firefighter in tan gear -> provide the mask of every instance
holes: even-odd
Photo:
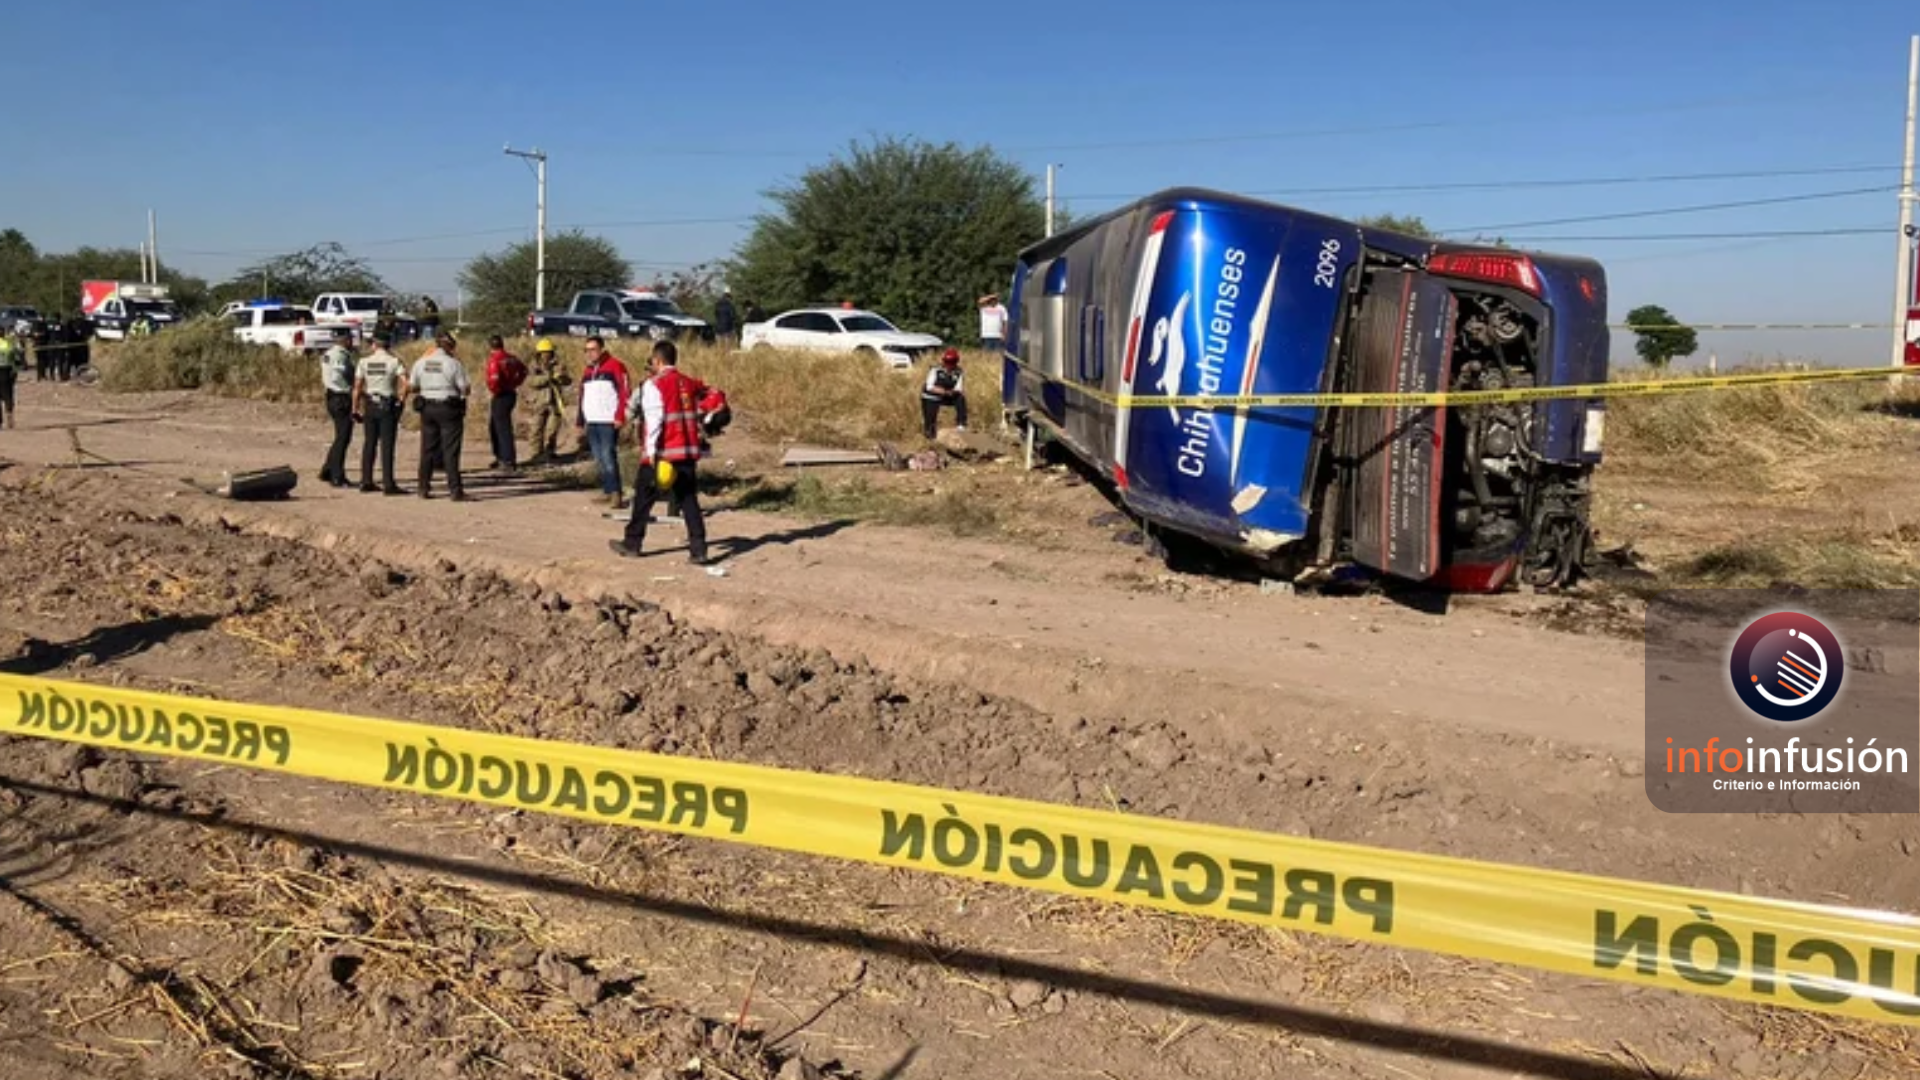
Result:
[[[531,400],[533,420],[532,441],[533,455],[529,462],[534,465],[550,463],[557,457],[557,448],[565,414],[565,392],[574,380],[560,367],[554,344],[550,339],[542,338],[537,342],[535,356],[525,386]]]

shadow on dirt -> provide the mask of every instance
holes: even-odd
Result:
[[[739,537],[717,538],[711,542],[716,554],[729,558],[737,557],[765,546],[784,546],[803,541],[821,539],[831,536],[858,523],[855,519],[844,518],[803,527],[774,532],[752,537]]]
[[[90,656],[92,665],[103,664],[135,655],[175,637],[208,629],[219,621],[218,616],[203,615],[168,615],[98,628],[82,638],[61,645],[31,638],[26,641],[21,655],[0,661],[0,673],[16,675],[39,675],[69,665],[81,656]]]
[[[1397,1052],[1555,1080],[1646,1080],[1645,1070],[1546,1050],[1513,1046],[1491,1039],[1337,1015],[1325,1011],[1087,971],[1032,959],[964,948],[936,951],[925,940],[779,916],[724,910],[709,905],[589,885],[545,875],[349,841],[207,813],[143,805],[0,775],[0,788],[112,807],[122,812],[190,823],[212,830],[275,840],[513,889],[532,890],[626,912],[639,911],[727,930],[748,932],[884,955],[919,965],[932,961],[949,971],[964,971],[992,978],[1024,979],[1118,1000],[1157,1005],[1190,1014],[1372,1046]],[[912,1058],[912,1051],[888,1075],[902,1074]]]

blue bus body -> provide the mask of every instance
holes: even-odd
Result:
[[[1586,479],[1599,460],[1601,404],[1577,399],[1481,409],[1235,408],[1122,404],[1128,396],[1234,396],[1368,390],[1447,390],[1601,382],[1607,371],[1604,272],[1593,261],[1448,244],[1376,230],[1310,212],[1199,189],[1174,189],[1141,200],[1022,251],[1009,292],[1011,318],[1003,370],[1004,404],[1011,415],[1037,425],[1110,479],[1125,504],[1151,526],[1265,559],[1305,553],[1307,562],[1351,561],[1454,588],[1500,588],[1530,564],[1532,579],[1568,576],[1566,565],[1586,542]]]

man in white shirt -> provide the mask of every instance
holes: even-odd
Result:
[[[701,566],[709,564],[704,518],[698,496],[698,461],[704,456],[705,440],[698,404],[706,388],[703,383],[678,371],[676,346],[668,340],[655,343],[649,362],[650,378],[632,392],[626,411],[637,419],[639,460],[632,511],[623,539],[609,542],[614,553],[631,559],[642,553],[653,506],[663,489],[674,498],[686,528],[690,563]],[[659,469],[667,465],[672,474],[667,484],[660,483]]]
[[[983,349],[993,353],[1002,353],[1009,316],[1007,309],[999,301],[997,294],[989,294],[978,301],[980,314],[980,334]]]

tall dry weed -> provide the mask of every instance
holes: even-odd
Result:
[[[919,390],[932,363],[926,361],[907,372],[892,369],[877,359],[855,355],[776,350],[735,351],[721,346],[686,342],[679,346],[680,369],[725,391],[733,408],[737,427],[768,443],[808,443],[865,450],[880,440],[911,441],[920,433]],[[1001,367],[997,355],[972,350],[962,357],[971,422],[976,425],[998,420]],[[609,340],[609,351],[626,365],[633,380],[643,379],[652,344],[640,339]],[[562,368],[577,379],[585,364],[584,341],[570,337],[552,337]],[[478,337],[462,341],[459,354],[476,376],[486,354],[486,338]],[[520,337],[507,340],[506,347],[524,360],[532,360],[535,339]],[[424,343],[410,343],[398,351],[408,361],[427,351]],[[942,416],[943,425],[953,422],[950,411]]]
[[[870,448],[877,440],[912,441],[920,432],[919,391],[930,364],[925,362],[910,371],[893,370],[874,357],[762,349],[747,353],[695,343],[681,346],[682,370],[727,391],[739,428],[771,443],[807,442],[846,448]],[[149,337],[100,347],[103,387],[118,393],[202,388],[228,396],[307,403],[322,400],[318,363],[312,358],[237,341],[224,323],[206,318]],[[968,401],[975,425],[998,417],[1001,369],[996,355],[975,351],[963,358]],[[467,335],[456,349],[476,386],[476,399],[485,399],[484,366],[488,350],[486,335]],[[624,362],[635,380],[643,379],[651,342],[615,339],[608,350]],[[554,338],[562,367],[577,379],[586,363],[581,339]],[[429,350],[428,342],[407,342],[394,350],[408,364]],[[506,341],[509,351],[531,361],[535,340],[518,337]]]
[[[274,346],[249,344],[234,337],[227,322],[212,318],[200,318],[155,334],[97,347],[95,365],[100,370],[102,387],[113,392],[144,392],[204,389],[226,396],[275,401],[308,402],[322,399],[317,362]]]
[[[1895,435],[1887,414],[1914,393],[1906,389],[1890,399],[1884,383],[1875,382],[1766,386],[1614,400],[1608,404],[1606,451],[1611,468],[1679,478],[1751,491],[1774,493],[1806,492],[1818,487],[1822,463],[1835,455],[1882,448]],[[1662,375],[1642,370],[1616,372],[1616,380],[1657,381]]]

